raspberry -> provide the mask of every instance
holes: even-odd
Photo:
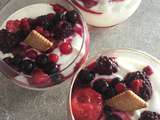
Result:
[[[150,66],[146,66],[143,70],[144,74],[145,72],[147,76],[151,76],[153,73],[153,71],[151,67]]]
[[[118,93],[120,93],[126,90],[127,89],[125,84],[123,83],[119,83],[117,84],[116,84],[115,88]]]
[[[6,29],[10,32],[17,32],[19,29],[19,27],[21,23],[19,20],[9,20],[8,22],[7,20]]]
[[[78,88],[73,92],[72,101],[72,108],[73,114],[76,120],[98,120],[98,119],[102,113],[103,109],[103,100],[101,95],[92,89],[90,88]]]
[[[140,90],[143,86],[143,81],[139,79],[138,80],[134,80],[132,81],[130,87],[131,85],[131,89],[136,93],[139,94]]]
[[[148,111],[144,111],[143,113],[142,111],[140,118],[137,120],[160,120],[160,114],[155,112]]]
[[[28,18],[23,18],[21,21],[21,25],[20,25],[24,32],[25,31],[27,33],[29,33],[31,29],[30,23]]]
[[[98,58],[96,62],[96,72],[100,74],[101,75],[111,75],[112,73],[116,73],[118,70],[118,65],[113,58],[105,56],[102,56]]]
[[[54,38],[57,40],[62,40],[70,36],[74,33],[71,23],[63,21],[64,22],[59,22],[56,27],[54,31],[55,35]]]
[[[69,42],[66,42],[62,43],[59,47],[59,48],[62,54],[70,54],[71,53],[73,49],[70,43]]]

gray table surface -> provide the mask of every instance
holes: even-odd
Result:
[[[107,28],[90,28],[91,37],[90,52],[89,58],[109,48],[132,48],[139,49],[145,51],[158,58],[160,58],[160,0],[144,0],[143,1],[140,7],[133,16],[123,23],[119,25],[113,27]],[[43,92],[29,91],[21,88],[8,81],[1,73],[0,76],[0,120],[67,120],[67,101],[70,82],[68,81],[65,82],[51,90]],[[7,0],[0,0],[0,24],[14,11],[26,5],[39,2],[46,2],[46,0],[10,0],[7,4]]]

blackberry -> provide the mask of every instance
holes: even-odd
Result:
[[[77,11],[73,10],[72,11],[68,11],[65,16],[67,21],[69,22],[74,26],[78,20],[79,19],[79,15],[78,15]]]
[[[110,57],[104,56],[102,56],[98,58],[96,62],[96,72],[100,74],[101,75],[111,75],[112,73],[116,73],[118,70],[118,65],[114,59]]]
[[[144,111],[143,113],[142,111],[140,118],[137,120],[160,120],[160,114],[155,112],[148,111]]]
[[[143,84],[141,88],[140,87],[140,92],[138,94],[140,97],[146,101],[150,99],[152,95],[152,86],[150,81],[148,77],[145,73],[138,71],[134,72],[132,72],[127,74],[124,79],[125,84],[126,82],[127,87],[131,88],[129,87],[132,87],[130,85],[133,80],[139,80],[137,79],[143,80]]]
[[[102,94],[104,94],[105,93],[108,88],[109,90],[109,85],[105,79],[100,79],[96,80],[93,84],[92,88],[96,91]]]
[[[21,41],[20,37],[15,33],[11,33],[6,30],[2,29],[4,30],[0,30],[0,49],[3,53],[7,53],[12,52],[12,51]]]
[[[65,18],[64,14],[60,13],[56,13],[52,21],[53,24],[55,25],[61,21],[64,21],[65,19]]]
[[[31,73],[35,67],[34,61],[33,63],[31,60],[23,60],[20,65],[20,69],[26,74],[31,74]]]
[[[54,35],[55,33],[54,38],[57,40],[62,40],[67,37],[68,37],[74,33],[71,23],[64,21],[61,22],[57,24],[59,25],[57,25],[55,30],[54,31]]]
[[[84,69],[80,71],[78,75],[78,80],[79,80],[81,84],[89,84],[95,77],[95,73],[86,69]]]

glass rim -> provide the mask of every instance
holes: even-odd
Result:
[[[82,25],[83,30],[82,39],[82,44],[80,49],[77,54],[72,61],[72,62],[69,63],[66,67],[59,71],[60,73],[66,70],[76,61],[80,54],[82,50],[85,43],[85,41],[87,38],[88,30],[87,25],[83,17],[78,9],[73,6],[72,6],[69,4],[68,3],[69,10],[76,10],[80,17],[80,21]],[[58,84],[42,88],[40,88],[26,84],[26,83],[19,81],[14,78],[12,78],[14,80],[10,80],[12,81],[19,86],[21,86],[21,87],[33,90],[45,90],[50,89],[55,86],[60,85]],[[29,5],[27,5],[15,11],[4,20],[0,28],[2,28],[0,29],[4,28],[5,23],[9,18],[11,16],[17,12],[18,11],[22,9],[23,9],[27,8],[31,6],[43,4],[48,4],[48,5],[51,3],[40,2],[42,3],[36,3]],[[17,75],[22,73],[15,70],[9,65],[6,63],[1,59],[0,62],[14,73],[18,74]],[[5,73],[2,69],[1,71],[8,79],[12,79],[11,78],[7,73]],[[52,1],[51,5],[52,4],[59,4],[61,5],[61,4],[56,1]],[[25,77],[30,78],[32,77],[29,75],[23,74]],[[64,5],[61,6],[63,6],[66,8],[66,6]],[[66,0],[62,0],[62,1],[66,1],[67,2]],[[59,83],[65,82],[63,81]]]

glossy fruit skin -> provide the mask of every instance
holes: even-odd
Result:
[[[49,63],[49,59],[47,55],[43,54],[39,55],[36,59],[36,63],[38,67],[42,68],[46,67],[44,66]]]
[[[104,94],[107,89],[109,89],[109,85],[106,80],[107,79],[99,79],[95,81],[94,82],[92,88],[96,91],[102,94]]]
[[[35,67],[35,63],[30,60],[23,60],[20,64],[20,70],[21,70],[26,74],[31,74],[31,73]]]
[[[72,109],[74,116],[76,120],[98,120],[98,119],[102,113],[103,107],[103,100],[101,95],[92,89],[90,88],[77,88],[74,92],[72,98]]]
[[[61,53],[66,55],[71,53],[73,49],[71,43],[67,42],[62,43],[59,47],[59,48],[61,52]]]
[[[59,70],[58,64],[57,66],[55,63],[53,63],[50,62],[46,64],[44,68],[45,73],[50,74],[48,75],[53,74],[54,74],[58,72]]]
[[[94,80],[95,76],[95,73],[86,69],[82,69],[79,73],[77,78],[80,82],[82,84],[90,84],[91,81]]]
[[[49,56],[49,60],[54,63],[57,63],[59,59],[58,55],[54,54],[50,54]]]

